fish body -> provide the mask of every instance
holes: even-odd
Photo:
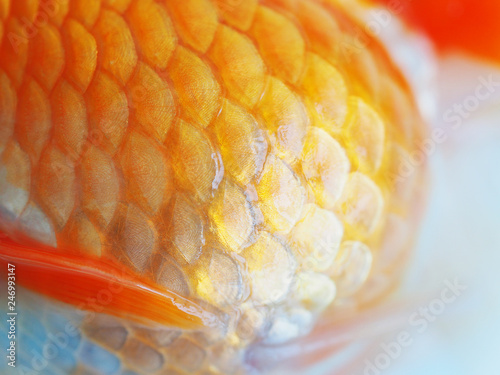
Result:
[[[331,319],[343,312],[355,314],[377,303],[397,285],[421,209],[425,172],[425,128],[406,82],[376,39],[335,1],[275,0],[256,1],[214,0],[159,1],[147,0],[1,0],[0,5],[0,191],[0,259],[4,272],[12,263],[17,269],[24,346],[19,359],[27,369],[50,373],[79,374],[246,374],[252,370],[251,348],[260,345],[278,345],[306,336],[320,319]],[[50,362],[46,352],[56,336],[68,339]]]

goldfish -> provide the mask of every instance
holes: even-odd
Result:
[[[345,2],[312,0],[1,0],[0,5],[0,256],[3,288],[2,308],[15,322],[0,332],[9,356],[2,369],[44,374],[249,374],[265,370],[265,350],[309,337],[320,322],[332,322],[342,316],[357,316],[378,305],[397,287],[412,245],[425,197],[425,126],[407,82],[377,39],[354,17]]]

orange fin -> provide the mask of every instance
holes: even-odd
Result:
[[[77,307],[82,310],[104,313],[132,320],[145,325],[158,324],[191,330],[217,326],[220,320],[213,314],[200,307],[197,303],[164,289],[160,289],[157,285],[134,274],[124,266],[110,260],[93,259],[86,256],[71,254],[52,247],[36,243],[28,239],[16,242],[0,231],[0,266],[2,272],[6,272],[8,264],[15,265],[16,282],[29,289],[46,296]]]
[[[500,24],[497,19],[500,14],[500,2],[496,0],[417,0],[376,0],[385,4],[394,15],[401,16],[411,24],[425,31],[434,41],[441,50],[459,49],[484,58],[500,63],[500,49],[498,42],[500,35]]]

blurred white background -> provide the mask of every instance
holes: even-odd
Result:
[[[475,61],[463,56],[455,55],[438,58],[434,71],[434,88],[436,108],[430,126],[445,129],[448,138],[428,154],[430,177],[428,205],[409,269],[397,299],[408,301],[409,311],[418,312],[440,297],[446,281],[457,282],[468,287],[452,303],[446,304],[443,312],[437,315],[429,314],[432,318],[421,331],[411,324],[400,327],[377,340],[373,352],[358,359],[362,366],[360,370],[348,371],[348,375],[500,375],[500,68]],[[454,130],[444,119],[444,113],[470,99],[471,104],[483,77],[498,83],[488,99],[481,100],[474,110],[465,112],[460,126]],[[388,352],[382,346],[394,342],[401,331],[410,332],[411,345],[403,348],[384,369],[367,366],[366,363],[375,363],[378,355]],[[313,368],[308,374],[337,375],[335,363],[343,359],[333,358]]]
[[[404,290],[411,291],[422,289],[434,297],[438,297],[445,279],[458,279],[468,287],[421,335],[414,335],[415,341],[382,373],[386,375],[418,375],[449,374],[460,375],[483,374],[500,374],[500,68],[482,64],[460,56],[449,56],[439,60],[438,81],[439,103],[434,127],[451,128],[443,119],[443,114],[456,104],[462,104],[469,96],[474,96],[480,77],[491,77],[499,84],[488,100],[481,101],[477,109],[470,112],[459,129],[448,131],[449,138],[437,147],[436,152],[430,155],[431,185],[427,212]]]
[[[427,78],[413,77],[423,103],[431,104],[429,126],[446,130],[446,139],[428,154],[430,178],[427,207],[414,252],[402,286],[394,300],[404,302],[408,308],[402,317],[396,313],[404,324],[374,340],[375,346],[370,353],[356,358],[357,349],[335,356],[307,370],[307,375],[338,375],[346,360],[354,358],[361,368],[342,371],[340,375],[500,375],[500,67],[482,63],[461,55],[449,55],[430,60],[430,65],[414,64],[415,51],[410,49],[399,56],[411,60],[402,63],[408,77],[415,72],[427,74]],[[435,300],[442,300],[441,293],[446,287],[446,280],[467,286],[452,303],[446,303],[443,311],[438,314],[430,314],[424,330],[409,322],[413,313],[419,313],[418,318],[423,318],[420,308],[428,308]],[[384,368],[366,365],[375,363],[379,355],[388,352],[383,346],[394,342],[402,331],[410,333],[411,343],[390,359]],[[457,111],[457,104],[465,109],[460,117],[460,126],[455,127],[443,117],[450,111]],[[484,81],[493,82],[488,98],[479,99],[485,95]],[[288,374],[289,370],[277,370],[276,375]],[[427,46],[425,42],[421,47],[425,50]],[[360,343],[361,351],[365,343]]]

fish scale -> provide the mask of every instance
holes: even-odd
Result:
[[[246,350],[260,342],[281,343],[307,334],[325,310],[331,317],[346,304],[360,310],[389,292],[402,272],[395,264],[407,254],[411,236],[402,238],[394,232],[415,226],[424,173],[421,165],[414,166],[410,176],[402,176],[401,166],[411,160],[425,131],[407,85],[380,45],[334,1],[276,0],[250,1],[216,0],[157,1],[149,0],[0,1],[0,16],[3,36],[0,54],[0,211],[2,228],[7,234],[21,231],[37,241],[95,259],[113,259],[153,283],[199,303],[225,321],[217,330],[188,331],[173,327],[149,328],[125,319],[99,314],[87,323],[74,322],[83,340],[70,349],[76,358],[74,366],[60,364],[63,372],[78,374],[246,374]],[[27,293],[26,306],[56,319],[62,313],[83,317],[84,312],[48,299],[39,307]],[[61,331],[43,323],[53,334]]]

